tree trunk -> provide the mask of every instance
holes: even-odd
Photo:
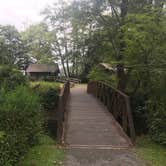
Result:
[[[122,64],[118,64],[117,67],[117,73],[118,83],[118,87],[117,88],[122,91],[125,91],[126,87],[126,81],[127,83],[126,75],[124,69],[124,65]]]
[[[75,58],[73,58],[72,63],[72,73],[71,71],[72,76],[74,76],[75,66]]]
[[[67,74],[64,61],[62,56],[61,58],[61,62],[65,76],[66,78],[67,76]]]
[[[117,71],[118,85],[118,89],[122,91],[125,91],[126,85],[126,76],[124,68],[124,64],[120,62],[121,63],[117,64]],[[124,19],[127,14],[128,8],[128,0],[122,0],[121,7],[120,5],[121,9],[121,16],[120,14],[121,25],[119,26],[123,26],[124,22]],[[119,50],[120,50],[118,57],[118,61],[122,61],[123,59],[123,53],[125,46],[125,45],[122,39],[123,37],[123,33],[121,30],[120,34],[121,32],[120,37],[120,43],[119,48],[120,46]]]
[[[70,68],[69,68],[69,61],[67,56],[67,59],[66,59],[67,73],[68,73],[68,77],[70,77]],[[68,55],[67,55],[68,56]]]

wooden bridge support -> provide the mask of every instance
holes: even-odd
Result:
[[[58,110],[57,117],[57,138],[59,143],[62,143],[63,139],[62,141],[63,137],[65,124],[66,110],[66,106],[70,92],[70,83],[68,80],[64,85],[59,96]]]

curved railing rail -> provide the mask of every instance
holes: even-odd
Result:
[[[94,95],[96,97],[105,104],[108,109],[119,123],[123,129],[124,131],[130,138],[133,143],[135,142],[135,131],[134,127],[133,120],[130,103],[130,97],[125,94],[117,89],[114,88],[109,85],[102,82],[92,81],[93,82],[89,82],[88,85],[87,92]]]
[[[67,77],[59,77],[59,79],[58,77],[56,81],[65,83],[65,82],[69,80],[71,83],[76,83],[77,84],[81,83],[81,80],[77,78]]]
[[[70,92],[70,81],[67,81],[63,86],[63,87],[59,96],[59,100],[57,114],[57,138],[60,143],[62,142],[64,132],[65,122],[66,106]]]

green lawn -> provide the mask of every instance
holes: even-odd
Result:
[[[42,136],[40,141],[39,144],[40,145],[35,146],[29,150],[29,151],[19,163],[18,166],[61,166],[64,158],[64,150],[61,149],[56,146],[54,139],[53,141],[50,137],[43,135],[45,136]]]
[[[136,145],[136,149],[138,156],[139,157],[143,160],[144,160],[146,165],[149,166],[166,166],[166,147],[164,146],[159,145],[155,143],[149,138],[144,136],[145,137],[141,137],[137,139]]]

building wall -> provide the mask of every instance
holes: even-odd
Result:
[[[44,72],[38,73],[40,72],[35,73],[37,72],[32,72],[27,74],[29,75],[31,80],[51,80],[49,81],[54,80],[55,80],[58,75],[58,73],[54,73]]]

